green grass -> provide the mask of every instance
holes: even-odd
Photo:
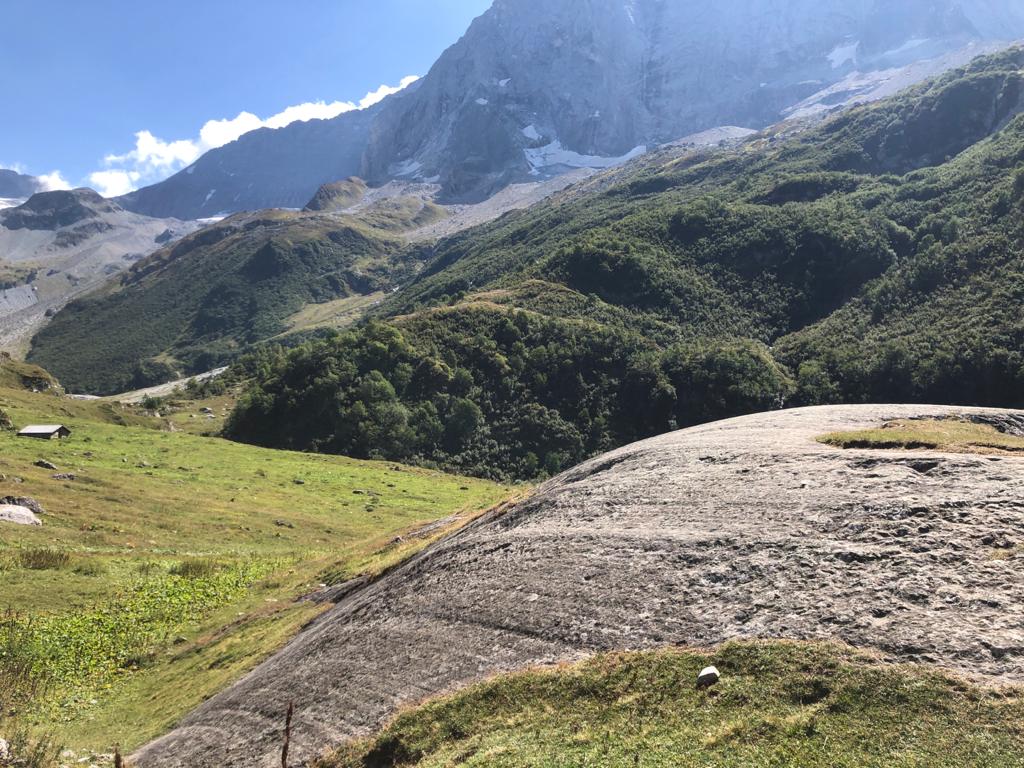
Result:
[[[381,301],[387,295],[381,292],[346,297],[322,303],[308,305],[287,319],[288,329],[281,337],[297,332],[320,328],[344,329],[355,323],[365,312],[368,308]]]
[[[958,419],[891,420],[878,429],[831,433],[821,437],[820,441],[840,448],[881,449],[931,449],[949,452],[974,453],[1024,453],[1024,438],[1003,434],[991,426]]]
[[[64,422],[73,430],[71,439],[61,442],[32,441],[0,432],[0,496],[29,496],[45,508],[42,528],[0,527],[0,608],[10,609],[33,639],[35,665],[55,682],[27,713],[37,729],[56,732],[60,742],[75,750],[109,751],[115,742],[129,749],[163,732],[188,711],[280,647],[323,608],[295,599],[317,589],[328,577],[345,578],[386,568],[505,498],[508,487],[395,465],[261,449],[179,432],[159,431],[164,422],[113,403],[78,401],[16,389],[0,389],[0,406],[17,424]],[[393,540],[428,523],[457,514],[460,519],[424,538],[405,537],[400,547]],[[77,476],[76,481],[58,481],[34,463],[42,458]]]
[[[45,547],[39,547],[18,552],[17,563],[22,568],[30,570],[58,570],[68,567],[71,559],[70,554],[66,551],[53,549]]]
[[[1020,689],[982,688],[926,668],[889,666],[846,648],[824,644],[731,643],[709,651],[674,650],[601,656],[573,666],[524,672],[488,681],[405,712],[372,739],[354,744],[322,762],[320,768],[438,768],[456,765],[495,768],[574,768],[615,766],[653,768],[735,767],[928,768],[935,766],[1020,767],[1024,753],[1024,706]],[[711,662],[722,672],[722,682],[707,693],[694,690],[698,671]]]

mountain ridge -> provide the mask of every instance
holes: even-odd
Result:
[[[906,84],[936,72],[913,65],[940,60],[973,44],[1024,37],[1024,15],[1008,0],[972,0],[966,3],[916,1],[893,20],[891,7],[874,0],[780,3],[775,0],[729,0],[706,9],[658,0],[578,0],[552,5],[530,0],[501,0],[471,24],[464,37],[444,52],[424,78],[367,110],[272,131],[264,129],[210,153],[172,178],[119,199],[123,207],[150,215],[196,218],[265,207],[301,207],[321,185],[357,175],[377,186],[396,179],[440,184],[439,203],[478,202],[510,184],[545,178],[577,167],[606,168],[647,148],[723,124],[760,129],[778,121],[788,109],[808,100],[824,109],[838,102],[830,87],[855,73],[882,84],[902,69]]]

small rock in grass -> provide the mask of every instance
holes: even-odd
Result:
[[[3,762],[5,764],[10,760],[11,756],[9,743],[4,739],[0,738],[0,762]]]
[[[305,481],[301,479],[297,478],[292,481],[296,485],[304,485]]]
[[[74,481],[77,479],[77,475],[70,473],[61,473],[52,475],[52,479],[59,481]]]
[[[720,680],[721,676],[716,667],[712,666],[708,666],[699,673],[697,680],[697,689],[702,690],[707,689],[717,684]]]
[[[34,466],[48,470],[55,471],[59,468],[52,463],[46,460],[41,459],[35,462]]]

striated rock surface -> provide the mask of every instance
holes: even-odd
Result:
[[[892,660],[922,662],[999,681],[1024,681],[1024,578],[1011,548],[1024,543],[1024,458],[920,452],[842,451],[814,440],[828,431],[872,427],[888,419],[961,413],[1005,420],[1009,412],[922,406],[837,406],[750,416],[669,434],[601,456],[545,484],[528,500],[485,517],[376,582],[339,597],[339,603],[286,648],[187,717],[176,730],[137,753],[139,768],[238,766],[259,768],[279,765],[281,723],[289,701],[296,703],[291,752],[298,760],[376,727],[399,707],[490,674],[607,650],[714,644],[733,638],[835,639],[878,651]]]

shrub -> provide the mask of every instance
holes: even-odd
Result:
[[[222,569],[222,564],[211,558],[188,558],[173,566],[170,571],[171,575],[191,579],[207,578]]]
[[[43,547],[25,550],[19,553],[18,558],[21,567],[31,570],[58,570],[66,568],[71,560],[70,554],[66,551]]]

